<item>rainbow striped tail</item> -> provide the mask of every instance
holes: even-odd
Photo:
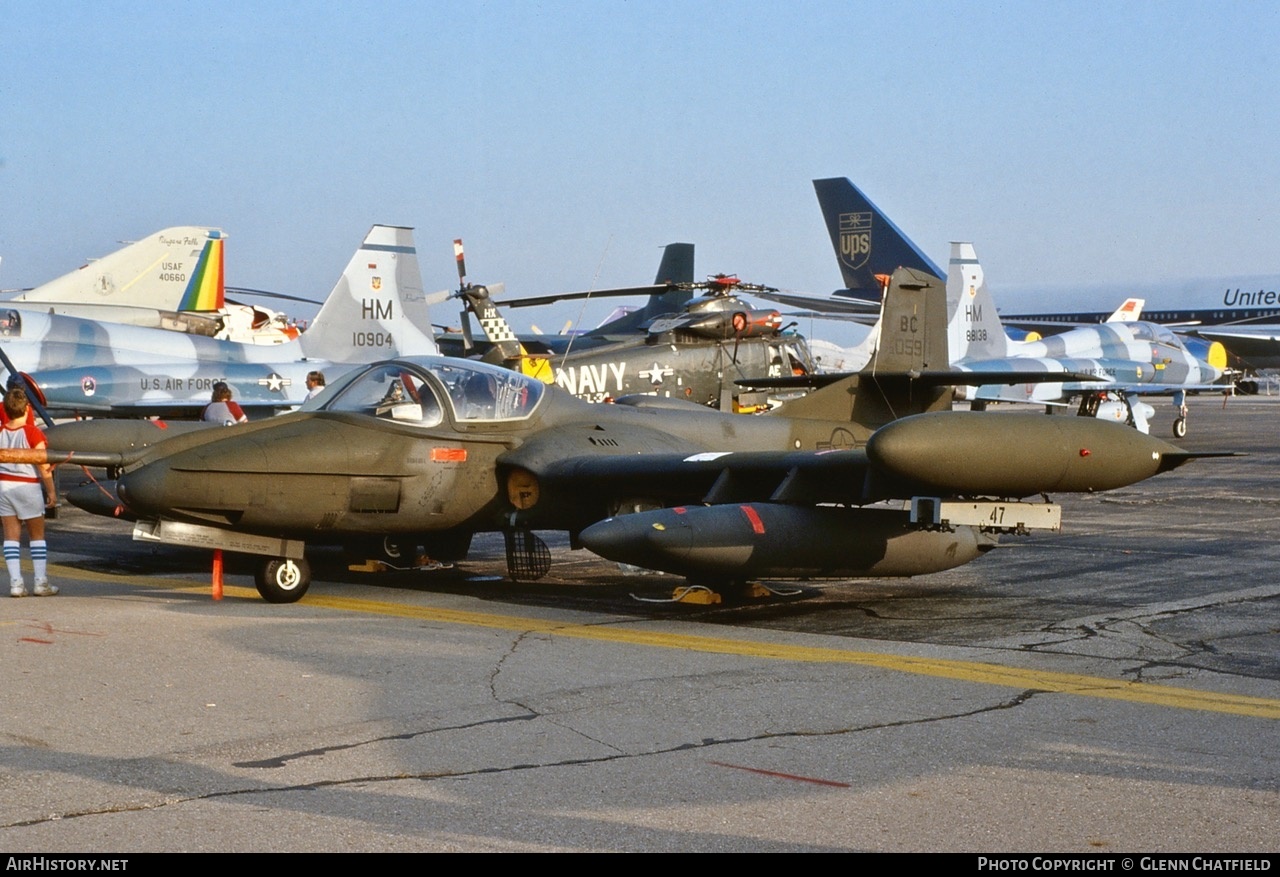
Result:
[[[200,311],[209,312],[221,310],[225,305],[224,238],[219,230],[210,230],[208,239],[205,244],[183,295],[178,310],[183,311]]]

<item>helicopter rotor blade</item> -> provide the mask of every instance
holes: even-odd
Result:
[[[463,242],[461,239],[454,239],[453,244],[455,258],[459,279],[460,287],[464,288],[467,286],[465,260]]]

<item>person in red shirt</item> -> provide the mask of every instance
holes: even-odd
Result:
[[[27,529],[29,553],[34,571],[34,593],[38,596],[51,596],[58,593],[58,588],[48,582],[44,513],[46,507],[55,505],[57,499],[52,467],[47,464],[0,463],[0,524],[3,530],[3,554],[10,578],[10,597],[22,597],[28,594],[20,565],[20,545],[23,526]],[[47,447],[47,441],[42,431],[32,422],[30,403],[25,391],[19,387],[6,392],[3,404],[5,420],[0,432],[0,447],[7,449],[40,449]]]
[[[227,425],[247,422],[248,419],[243,410],[236,402],[232,401],[232,392],[228,384],[224,382],[218,382],[213,385],[211,402],[206,406],[202,413],[201,419],[205,421],[222,423]]]

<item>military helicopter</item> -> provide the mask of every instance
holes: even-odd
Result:
[[[505,306],[522,307],[590,297],[649,295],[646,306],[581,334],[516,336],[491,296],[502,287],[468,284],[461,240],[454,242],[461,286],[456,292],[429,297],[433,303],[443,295],[464,302],[462,334],[437,338],[442,352],[504,365],[563,388],[582,399],[598,402],[638,393],[694,402],[727,411],[752,412],[770,408],[773,403],[768,393],[745,389],[741,381],[812,374],[818,369],[805,338],[792,330],[795,323],[784,326],[778,310],[756,308],[739,296],[746,293],[765,295],[778,291],[772,287],[745,283],[735,276],[718,273],[701,282],[692,281],[692,244],[668,244],[654,285],[562,294],[504,302]],[[474,339],[469,318],[475,316],[485,340]],[[687,272],[689,279],[672,279]]]

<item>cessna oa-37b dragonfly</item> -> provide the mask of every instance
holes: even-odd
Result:
[[[558,530],[610,559],[681,573],[703,583],[742,585],[754,577],[910,576],[943,570],[971,561],[996,544],[998,533],[1059,528],[1059,506],[1019,499],[1055,491],[1097,491],[1121,487],[1179,466],[1195,455],[1121,425],[1089,419],[951,411],[951,382],[997,379],[947,368],[944,285],[940,279],[905,269],[896,273],[886,296],[882,344],[871,366],[761,416],[746,417],[652,396],[631,396],[617,404],[589,404],[513,370],[456,358],[420,357],[383,362],[352,372],[297,412],[239,426],[161,430],[155,422],[87,421],[49,429],[49,450],[3,452],[110,468],[117,474],[118,507],[95,486],[68,497],[89,510],[135,519],[135,538],[268,555],[256,582],[268,602],[295,602],[310,585],[304,540],[414,540],[440,561],[461,559],[479,530],[505,533],[511,577],[530,581],[548,572],[549,552],[533,530]]]

